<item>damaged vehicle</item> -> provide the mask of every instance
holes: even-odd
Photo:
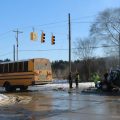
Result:
[[[118,69],[114,69],[110,70],[110,72],[109,73],[105,73],[104,75],[104,79],[103,79],[99,82],[98,82],[96,86],[98,88],[96,89],[101,89],[103,91],[113,91],[111,90],[119,91],[120,85],[120,69],[116,68]]]

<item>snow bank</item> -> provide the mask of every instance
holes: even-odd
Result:
[[[32,100],[32,97],[30,96],[23,96],[15,95],[9,94],[11,95],[6,96],[2,94],[0,94],[0,106],[9,105],[11,105],[16,103],[20,104],[18,103],[27,104]]]
[[[57,84],[48,84],[44,86],[54,88],[56,87],[60,87],[69,88],[69,84],[67,83],[61,83]],[[85,83],[79,83],[79,88],[83,88],[94,87],[95,86],[94,82],[87,82]],[[73,88],[76,87],[75,83],[73,83]]]
[[[9,99],[10,100],[8,96],[1,94],[0,95],[0,106],[4,105],[9,103]]]
[[[7,99],[8,101],[9,97],[8,96],[1,94],[0,95],[0,102],[2,100],[6,100]]]
[[[32,86],[34,87],[30,87],[30,90],[36,90],[34,89],[39,90],[64,90],[69,89],[69,84],[67,83],[51,83],[53,84],[39,85],[35,86],[37,87]],[[87,89],[85,88],[95,87],[95,86],[94,82],[86,82],[84,83],[79,83],[78,86],[80,90]],[[73,89],[77,87],[76,86],[74,82],[73,85]]]

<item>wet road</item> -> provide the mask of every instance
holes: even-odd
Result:
[[[18,100],[16,103],[3,106],[0,107],[0,120],[89,120],[116,120],[120,119],[120,96],[107,96],[88,94],[84,94],[79,91],[81,90],[73,90],[72,93],[68,93],[68,90],[62,91],[64,90],[50,90],[46,89],[38,90],[32,90],[35,88],[32,88],[31,91],[24,92],[20,93],[19,92],[13,93],[6,93],[2,92],[6,95],[15,96],[22,96],[24,99],[25,97],[24,102],[22,102]],[[26,98],[32,98],[27,101],[28,99]]]

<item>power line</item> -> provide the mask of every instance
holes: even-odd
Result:
[[[48,23],[37,25],[33,25],[22,27],[19,28],[22,29],[26,29],[34,27],[32,26],[37,27],[47,26],[54,25],[60,23],[66,23],[68,21],[59,21],[55,22]]]
[[[67,23],[67,21],[60,21],[56,22],[53,22],[44,24],[38,25],[32,25],[24,27],[20,27],[19,29],[24,29],[33,28],[33,26],[36,28],[38,27],[47,26],[54,25],[60,23]],[[0,37],[9,33],[13,31],[11,30],[8,31],[0,34]]]
[[[40,52],[44,51],[42,52],[47,51],[65,51],[69,49],[47,49],[45,50],[18,50],[21,52],[39,52],[42,51]]]
[[[62,49],[52,49],[38,50],[19,50],[19,52],[40,52],[53,51],[68,51],[68,48],[64,48]],[[101,46],[97,46],[96,47],[94,46],[89,48],[97,49],[99,48],[112,47],[117,47],[119,45],[113,45],[107,46],[109,45],[105,45]],[[0,57],[5,56],[11,54],[13,54],[13,52],[10,52],[0,55]],[[71,48],[72,50],[79,49],[85,49],[83,48]]]
[[[103,22],[99,22],[89,21],[79,21],[77,22],[71,22],[74,23],[105,23]],[[119,21],[114,21],[116,22],[105,22],[106,23],[120,23]]]
[[[9,33],[13,31],[11,30],[8,31],[0,34],[0,37]]]
[[[88,18],[92,18],[98,15],[96,13],[95,15],[87,16],[82,16],[78,18],[73,18],[70,20],[79,20],[83,18],[86,18],[84,19]]]
[[[26,29],[34,27],[32,26],[37,27],[48,26],[57,24],[62,23],[67,23],[67,20],[63,21],[61,21],[48,23],[39,25],[32,25],[18,28],[21,29]],[[72,21],[71,23],[84,23],[82,24],[87,23],[104,23],[102,22],[87,21],[75,21],[77,22]],[[9,33],[13,31],[11,30],[8,31],[4,33],[2,33],[1,32],[0,37]],[[120,21],[116,21],[114,22],[105,22],[108,23],[120,23]],[[89,17],[93,17],[91,16],[86,16],[86,18]],[[78,19],[71,19],[74,20],[80,20]],[[84,16],[83,18],[85,18]],[[82,18],[82,17],[81,16],[81,18]]]
[[[51,49],[39,50],[19,50],[22,52],[23,51],[27,51],[25,52],[29,51],[27,52],[32,51],[63,51],[68,50],[68,48],[65,48],[61,49]],[[105,45],[101,46],[93,46],[88,48],[93,48],[94,49],[98,48],[111,47],[117,47],[119,45]],[[73,49],[85,49],[83,48],[70,48]]]
[[[12,54],[14,52],[7,52],[9,53],[1,54],[0,57]]]
[[[22,29],[32,28],[33,26],[36,27],[48,26],[61,23],[67,23],[69,21],[65,20],[61,20],[63,21],[59,21],[47,23],[38,25],[32,25],[24,27],[19,28]],[[89,16],[82,16],[78,18],[72,19],[70,20],[78,20],[82,18],[88,18],[96,16],[97,15],[93,15]]]

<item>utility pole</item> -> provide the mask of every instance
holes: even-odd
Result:
[[[18,40],[18,36],[20,33],[24,33],[22,32],[17,29],[18,30],[12,32],[16,32],[16,56],[17,56],[16,60],[18,61],[18,44],[19,44]]]
[[[71,67],[71,25],[70,16],[70,12],[68,15],[68,23],[69,31],[68,29],[69,35],[69,88],[72,88],[72,80]]]
[[[15,62],[15,45],[13,45],[13,59]]]
[[[118,57],[119,61],[119,68],[120,66],[120,32],[118,38],[119,36],[118,40],[119,38],[119,59]]]

